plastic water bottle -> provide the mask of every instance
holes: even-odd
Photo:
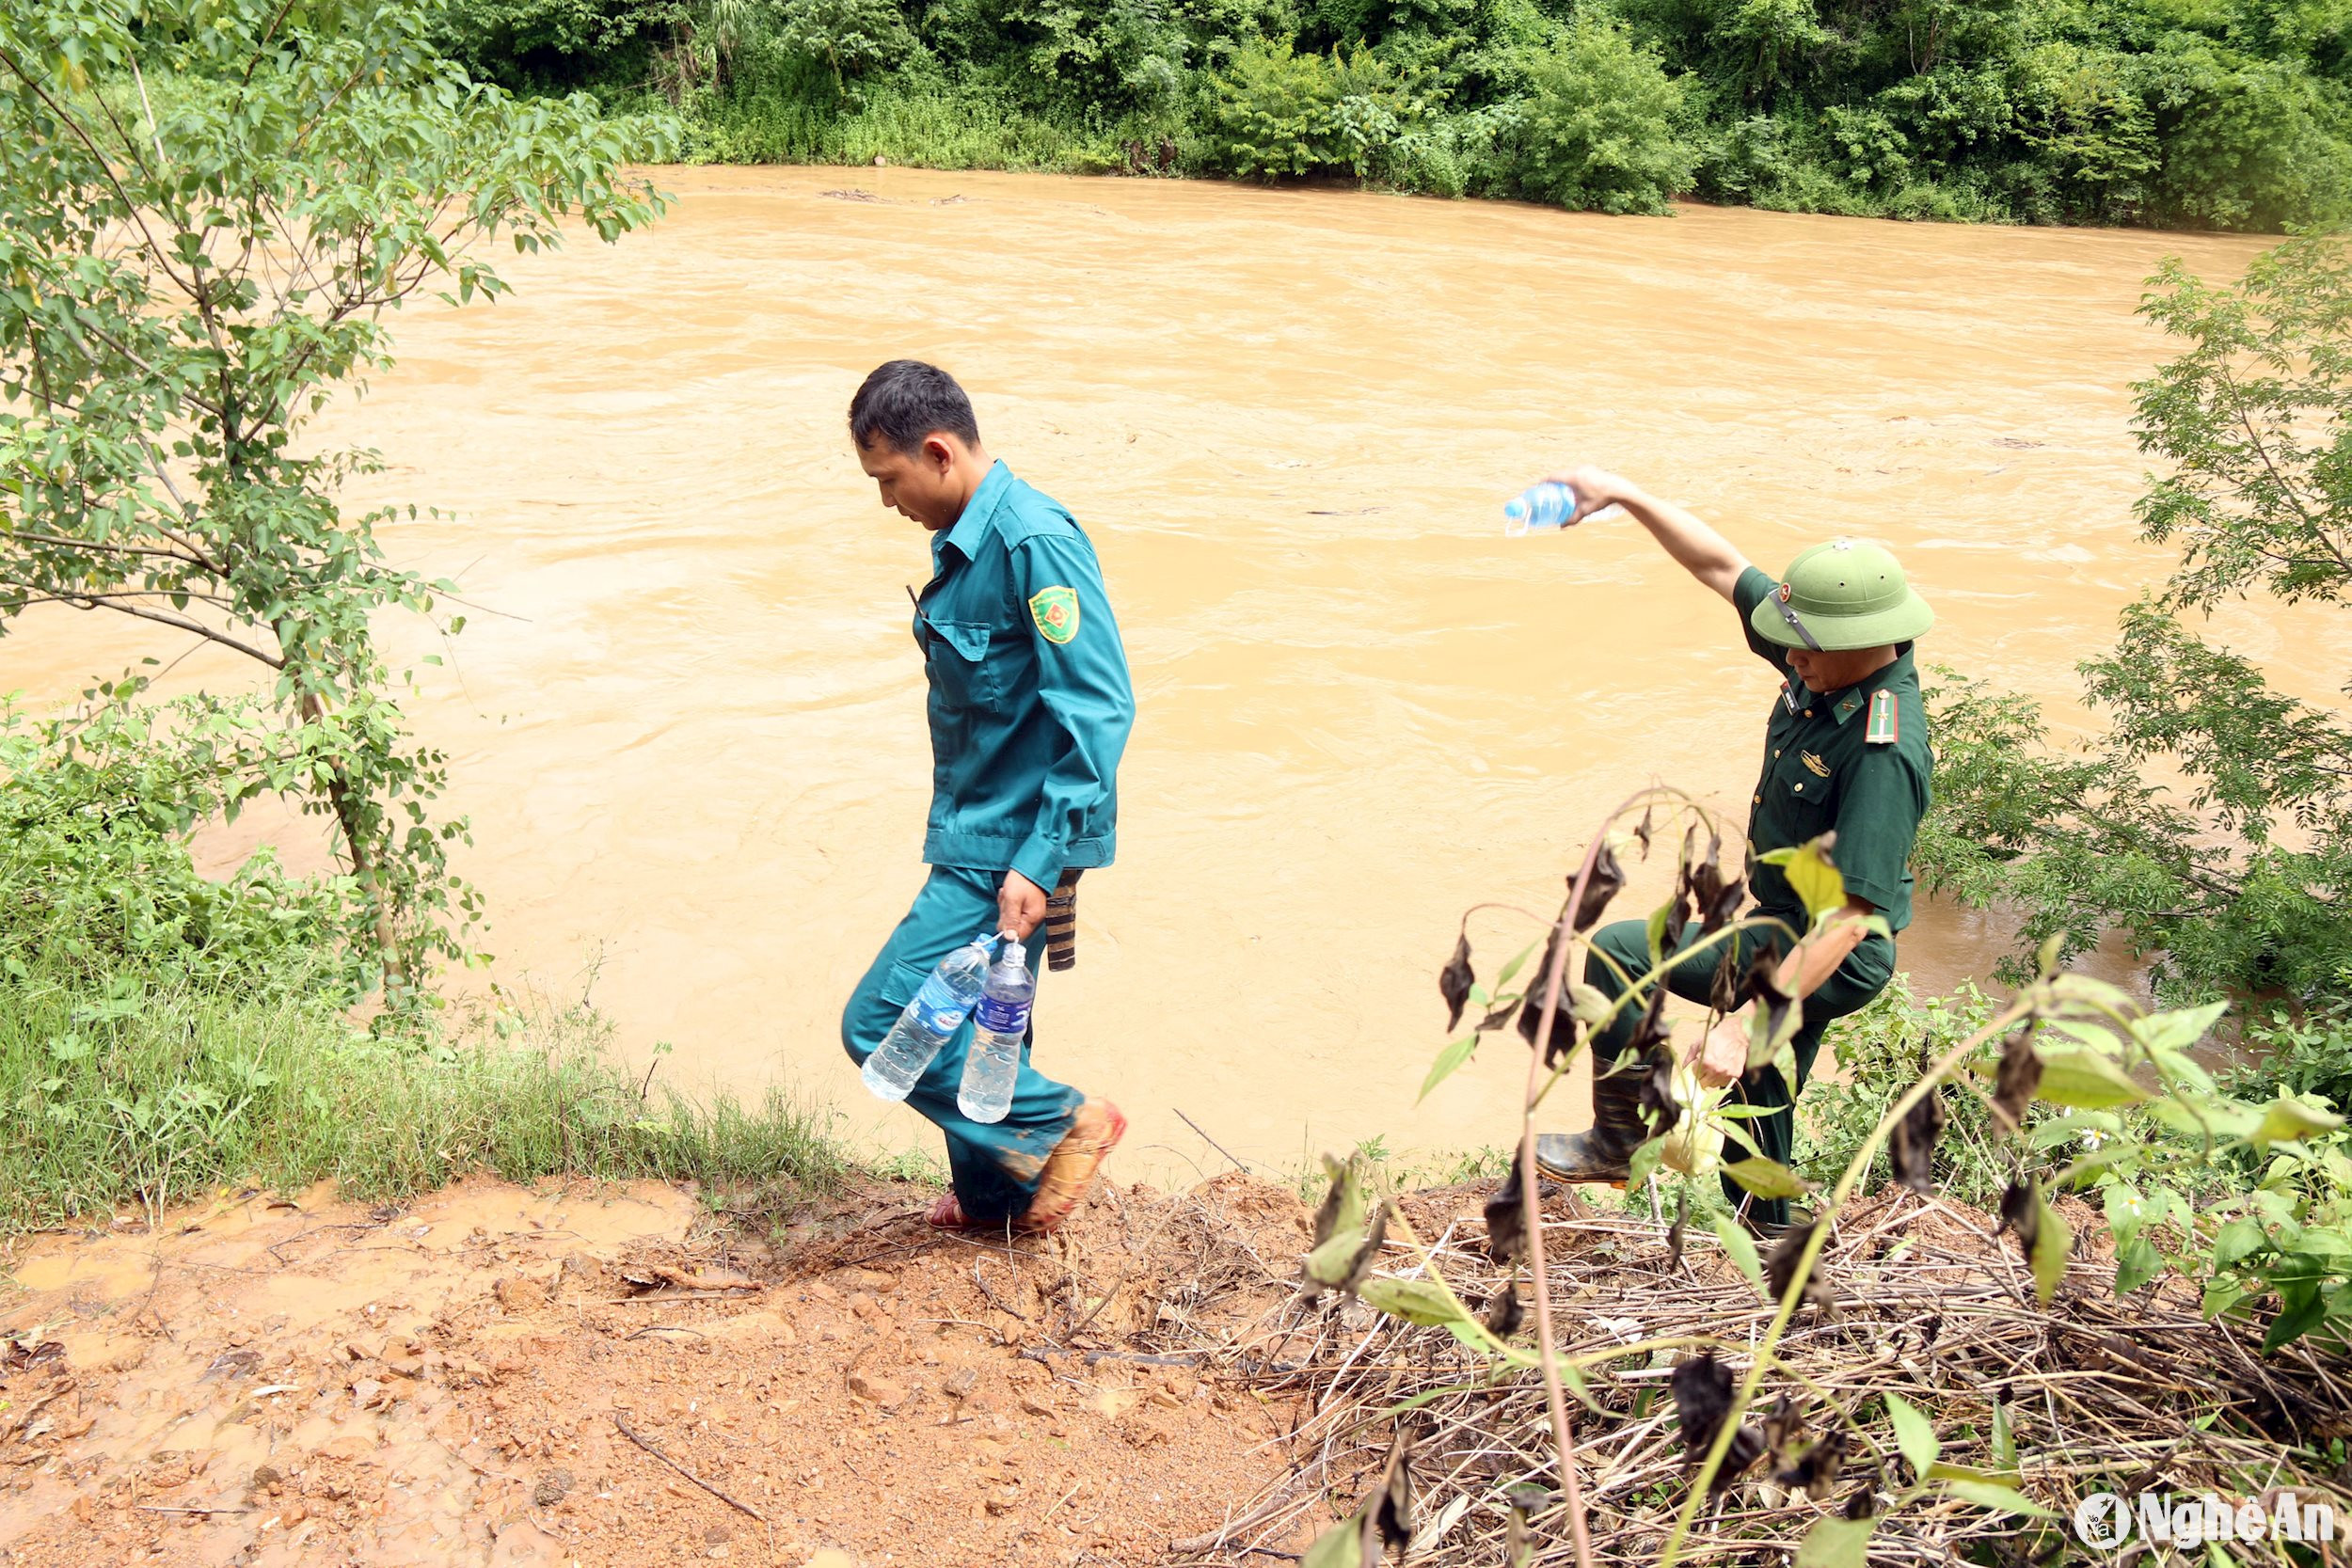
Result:
[[[864,1064],[861,1076],[868,1090],[885,1101],[903,1101],[980,997],[988,968],[989,948],[994,937],[981,937],[949,954],[928,977],[878,1048]]]
[[[1564,483],[1540,482],[1503,503],[1505,537],[1522,536],[1532,531],[1556,529],[1565,526],[1579,505],[1575,491]],[[1596,511],[1586,521],[1607,516],[1619,510],[1613,503]]]
[[[1019,941],[1008,938],[994,965],[989,970],[977,1009],[975,1037],[968,1053],[957,1101],[961,1114],[975,1122],[993,1123],[1002,1119],[1009,1107],[1034,998],[1035,981],[1025,965],[1025,949]]]

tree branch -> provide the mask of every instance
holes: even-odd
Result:
[[[103,597],[77,597],[49,596],[36,602],[52,602],[83,610],[105,610],[186,631],[231,649],[274,669],[284,670],[286,660],[186,617]]]

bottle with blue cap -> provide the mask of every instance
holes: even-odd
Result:
[[[866,1059],[862,1070],[862,1081],[872,1093],[885,1101],[903,1101],[981,997],[989,967],[989,953],[998,938],[991,932],[951,952],[924,981],[877,1050]]]
[[[992,1123],[1002,1120],[1009,1108],[1035,995],[1035,979],[1026,967],[1026,949],[1021,942],[1007,934],[995,963],[990,968],[975,1010],[976,1031],[966,1056],[958,1100],[960,1112],[974,1122]]]
[[[1572,486],[1554,481],[1545,481],[1531,486],[1503,504],[1505,537],[1518,537],[1534,531],[1560,529],[1568,526],[1580,501]],[[1621,510],[1613,503],[1593,513],[1587,521],[1605,517]]]

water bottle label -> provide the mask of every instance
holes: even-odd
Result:
[[[990,997],[984,995],[977,1004],[977,1018],[979,1028],[997,1035],[1018,1036],[1025,1032],[1030,1006],[1026,1002]]]
[[[917,1023],[927,1032],[936,1036],[951,1035],[960,1025],[966,1010],[953,991],[934,979],[927,982],[909,1005],[909,1009]]]

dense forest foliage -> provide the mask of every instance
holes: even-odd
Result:
[[[719,161],[843,160],[1349,179],[1410,192],[1520,197],[1613,211],[1657,210],[1671,194],[1797,210],[1923,217],[2274,230],[2337,217],[2352,201],[2352,0],[453,0],[444,45],[480,74],[519,90],[589,89],[613,103],[659,95],[685,112],[693,155]]]

